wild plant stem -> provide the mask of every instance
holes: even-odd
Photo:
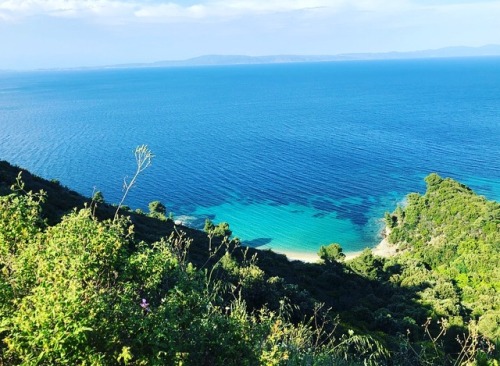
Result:
[[[114,221],[116,221],[118,217],[119,211],[123,204],[130,190],[135,183],[140,173],[149,167],[154,156],[146,145],[140,145],[135,150],[136,172],[128,184],[125,177],[124,180],[124,193],[120,202],[117,207],[114,217]]]

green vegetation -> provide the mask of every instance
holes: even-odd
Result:
[[[203,232],[180,226],[165,218],[166,208],[159,202],[151,202],[149,216],[107,205],[101,197],[86,199],[55,182],[49,182],[25,172],[18,178],[19,169],[0,161],[0,364],[181,365],[385,365],[498,365],[499,319],[500,208],[498,203],[485,200],[457,182],[433,174],[426,178],[428,189],[425,195],[409,194],[407,205],[385,216],[391,230],[389,240],[400,245],[401,254],[388,259],[377,257],[367,250],[353,260],[345,261],[340,245],[333,244],[320,248],[321,263],[289,262],[284,255],[239,246],[238,239],[230,239],[231,231],[227,223],[215,224],[208,220]]]
[[[343,250],[339,243],[333,243],[327,246],[321,246],[318,255],[321,259],[327,263],[333,263],[337,261],[343,261],[346,255],[342,252]]]
[[[149,216],[154,217],[160,219],[166,219],[166,206],[159,201],[153,201],[148,204],[149,211]]]
[[[409,194],[407,208],[397,210],[394,216],[395,222],[388,240],[394,243],[400,243],[400,247],[409,252],[396,260],[407,267],[403,270],[401,281],[410,281],[415,285],[422,286],[421,296],[423,300],[432,304],[436,315],[452,317],[461,325],[461,314],[467,314],[468,318],[477,319],[480,333],[499,344],[500,337],[500,204],[477,195],[467,187],[449,178],[443,179],[436,174],[431,174],[426,178],[427,190],[426,195]],[[410,272],[415,263],[421,264],[426,270]],[[430,280],[433,284],[432,288],[425,285]],[[432,273],[431,279],[426,273]]]
[[[232,231],[229,229],[229,225],[227,222],[223,222],[216,225],[215,226],[211,220],[207,218],[205,221],[204,230],[208,235],[210,237],[229,237],[232,235]]]

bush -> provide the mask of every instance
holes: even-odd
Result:
[[[159,201],[153,201],[148,204],[149,211],[149,216],[161,219],[166,219],[166,206]]]
[[[332,243],[327,246],[321,246],[319,252],[318,251],[318,256],[327,263],[332,263],[338,261],[343,261],[345,258],[345,254],[341,251],[343,251],[341,245],[336,243]]]

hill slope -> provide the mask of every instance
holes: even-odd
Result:
[[[389,239],[400,244],[403,253],[390,259],[376,257],[368,249],[355,259],[345,262],[339,252],[316,264],[289,261],[282,255],[239,246],[237,242],[173,224],[170,220],[122,210],[123,217],[113,220],[115,207],[104,204],[76,210],[91,201],[66,188],[24,172],[14,194],[8,187],[15,183],[19,169],[0,161],[0,338],[0,362],[6,364],[32,363],[49,364],[59,363],[234,364],[390,364],[405,365],[428,364],[460,364],[467,361],[491,362],[499,354],[491,347],[499,341],[498,272],[496,266],[500,261],[498,249],[499,205],[476,195],[458,182],[432,175],[427,178],[428,190],[425,195],[409,194],[407,207],[397,209],[387,220],[392,229]],[[33,193],[41,189],[46,192],[43,196]]]

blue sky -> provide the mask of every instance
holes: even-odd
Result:
[[[184,59],[206,54],[272,55],[277,54],[331,54],[365,52],[409,51],[462,45],[477,46],[488,44],[500,44],[500,1],[444,0],[362,0],[356,1],[336,0],[61,0],[0,0],[0,69],[22,69],[56,67],[90,66],[121,63]]]

